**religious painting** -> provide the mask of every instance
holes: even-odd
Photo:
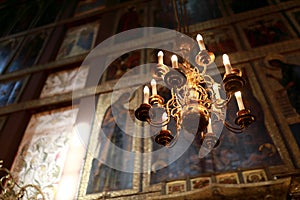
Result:
[[[88,73],[88,67],[83,67],[82,65],[82,67],[69,70],[66,70],[53,73],[49,74],[47,78],[44,86],[41,92],[40,97],[41,98],[47,97],[74,91],[75,90],[82,89],[85,85]]]
[[[140,28],[146,26],[147,20],[146,15],[147,9],[148,8],[143,5],[135,6],[136,5],[131,5],[127,7],[127,8],[119,10],[119,11],[117,19],[115,33],[119,33],[133,29]],[[128,41],[142,37],[144,33],[142,29],[140,29],[129,35],[127,35],[123,37],[116,37],[115,39],[115,43],[127,42]]]
[[[0,84],[0,107],[3,106],[11,104],[17,101],[17,100],[21,93],[23,87],[26,82],[27,78],[23,79],[21,79],[13,81],[4,82]]]
[[[74,107],[68,107],[59,109],[35,114],[31,118],[26,129],[11,170],[16,178],[17,183],[21,185],[32,184],[39,186],[43,192],[46,199],[54,199],[58,189],[61,180],[63,176],[64,167],[68,150],[70,138],[73,136],[73,127],[77,115],[78,109]]]
[[[241,49],[239,42],[237,42],[237,36],[235,32],[232,27],[218,27],[220,28],[208,30],[201,32],[202,37],[203,36],[206,48],[207,49],[215,54],[215,56],[219,56],[224,54],[225,53],[232,53],[237,51]],[[196,38],[196,35],[192,38]]]
[[[211,183],[212,182],[210,177],[197,177],[199,178],[195,178],[190,180],[191,182],[191,190],[195,190],[203,188],[209,186]]]
[[[209,20],[218,18],[222,17],[222,14],[220,10],[220,6],[218,2],[218,0],[200,1],[195,0],[191,0],[186,2],[182,1],[177,1],[177,6],[181,22],[183,23],[187,21],[189,26],[195,24]],[[183,12],[186,12],[186,16],[185,16]]]
[[[116,80],[120,78],[126,73],[130,71],[131,71],[130,75],[138,75],[143,72],[138,70],[134,70],[132,69],[140,65],[141,65],[143,56],[143,51],[139,50],[135,50],[124,54],[119,57],[111,63],[106,64],[108,65],[108,66],[103,74],[101,82],[111,81],[112,80]]]
[[[287,12],[287,16],[288,15],[290,20],[292,21],[293,25],[297,30],[300,35],[300,9],[298,8]]]
[[[227,1],[222,1],[224,2],[226,7],[228,8],[229,12],[236,14],[239,13],[247,11],[254,10],[260,8],[265,7],[273,3],[270,3],[270,0],[245,0],[241,1],[237,0],[225,0]]]
[[[99,22],[94,22],[92,23],[83,25],[75,27],[69,28],[66,33],[63,41],[56,58],[57,60],[70,57],[77,55],[83,54],[89,52],[93,47],[94,46],[98,31],[99,27]]]
[[[18,39],[9,39],[11,40],[6,40],[1,42],[0,45],[0,74],[2,74],[4,72],[9,61],[12,57],[17,48],[19,43]]]
[[[238,24],[238,27],[243,34],[241,34],[241,35],[249,48],[253,48],[265,45],[286,41],[296,37],[295,33],[289,25],[289,23],[284,19],[282,15],[278,14],[273,14],[275,15],[271,15],[242,23]]]
[[[106,1],[104,0],[80,0],[78,3],[77,7],[75,11],[75,16],[78,16],[91,13],[97,11],[101,10],[105,8],[105,5]]]
[[[95,117],[95,121],[90,138],[90,143],[88,149],[89,152],[86,159],[81,184],[81,192],[80,196],[85,196],[88,198],[99,198],[108,195],[132,194],[138,192],[139,182],[139,173],[134,173],[135,170],[138,171],[141,164],[138,157],[134,155],[138,147],[138,139],[135,134],[140,133],[139,128],[134,124],[133,107],[137,106],[134,97],[127,90],[121,90],[116,93],[112,93],[100,94],[98,102]]]
[[[277,117],[281,124],[284,128],[282,130],[286,139],[289,148],[294,149],[291,150],[292,154],[297,154],[292,157],[299,158],[300,156],[299,152],[300,142],[299,132],[300,116],[300,96],[299,79],[300,75],[299,58],[300,53],[298,51],[297,53],[289,54],[285,55],[277,53],[271,53],[262,60],[255,63],[256,69],[265,72],[260,74],[262,80],[264,84],[266,96],[268,97],[274,111]],[[300,164],[300,160],[294,160]]]
[[[174,12],[173,11],[173,5],[171,0],[164,0],[160,1],[156,1],[155,4],[150,8],[152,8],[153,16],[153,22],[150,23],[153,24],[153,27],[159,27],[171,29],[175,29],[177,26],[176,17]]]
[[[267,176],[264,170],[262,169],[259,169],[255,170],[243,171],[242,174],[243,178],[245,183],[252,183],[263,182],[268,180],[267,177]]]
[[[240,183],[239,178],[237,173],[226,173],[228,174],[224,174],[216,175],[216,182],[220,184],[238,184]]]
[[[18,52],[16,56],[12,62],[7,68],[5,72],[6,73],[14,72],[15,71],[24,69],[32,66],[37,63],[37,61],[42,52],[43,48],[43,47],[48,36],[48,32],[42,32],[40,33],[28,36],[24,45],[20,47],[22,49]]]
[[[256,121],[252,124],[240,134],[234,133],[223,127],[220,138],[220,144],[205,156],[201,157],[200,153],[201,142],[199,139],[195,139],[179,158],[168,165],[169,155],[161,153],[152,157],[150,166],[151,172],[148,184],[148,187],[155,187],[155,185],[165,181],[169,181],[210,174],[219,173],[225,173],[240,169],[257,168],[267,166],[275,170],[286,170],[281,166],[291,166],[291,161],[286,150],[282,139],[278,139],[279,131],[276,127],[269,124],[275,120],[269,110],[265,99],[261,91],[258,87],[254,73],[249,66],[245,67],[243,65],[242,71],[247,83],[242,92],[245,106],[256,117]],[[227,106],[226,121],[235,127],[234,122],[236,118],[236,114],[239,110],[235,98],[232,98]],[[148,144],[145,140],[145,151],[155,151],[162,147],[153,141],[148,139]],[[213,129],[216,128],[213,123]],[[158,94],[162,95],[159,90]]]
[[[187,191],[186,182],[184,179],[183,181],[179,181],[169,182],[166,184],[166,194],[170,194],[181,193]]]

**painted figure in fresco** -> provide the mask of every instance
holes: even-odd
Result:
[[[283,87],[284,88],[277,92],[284,95],[284,91],[286,91],[291,104],[295,109],[298,114],[300,114],[300,65],[292,64],[287,63],[285,58],[282,55],[277,54],[271,55],[270,55],[265,58],[265,63],[267,67],[275,69],[280,69],[282,74],[282,78],[280,79],[277,78],[270,74],[267,75],[267,76],[275,79],[279,81],[279,82]]]
[[[276,19],[275,21],[273,20],[264,20],[258,21],[254,24],[252,24],[246,28],[244,29],[251,47],[257,47],[263,45],[271,44],[277,42],[284,41],[290,39],[290,34],[285,24],[280,20]]]
[[[127,12],[122,15],[119,20],[118,26],[117,33],[132,29],[141,27],[140,20],[141,20],[139,14],[136,9],[136,7],[132,6],[133,7],[129,7]]]
[[[128,189],[132,188],[133,173],[123,172],[109,167],[102,163],[102,161],[109,160],[112,165],[121,166],[133,166],[133,163],[127,163],[126,160],[130,160],[123,156],[125,155],[120,155],[120,153],[116,153],[116,147],[112,146],[111,143],[122,149],[126,151],[131,151],[132,137],[128,135],[123,131],[126,126],[126,120],[132,113],[133,115],[133,110],[130,110],[124,106],[129,102],[130,97],[130,93],[125,93],[120,96],[118,100],[108,107],[104,115],[101,127],[101,131],[98,138],[100,147],[99,150],[98,159],[95,158],[93,161],[87,193],[93,193],[107,191],[117,190]],[[105,137],[111,142],[104,142],[103,137]],[[116,120],[118,123],[117,125]]]
[[[106,81],[111,80],[117,79],[122,77],[127,71],[139,65],[141,60],[141,52],[139,51],[134,51],[136,52],[127,53],[123,55],[115,61],[108,67],[107,72]]]

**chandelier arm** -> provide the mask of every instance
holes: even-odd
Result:
[[[228,123],[229,122],[224,121],[224,124],[226,128],[234,133],[242,133],[244,129],[245,128],[238,128],[233,126]]]

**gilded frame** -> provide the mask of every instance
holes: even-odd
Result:
[[[90,137],[85,160],[84,164],[81,178],[80,182],[78,198],[81,200],[97,199],[109,197],[120,197],[124,195],[132,195],[138,193],[140,185],[140,173],[133,173],[132,189],[128,189],[113,191],[107,191],[90,194],[86,194],[89,181],[93,158],[94,157],[92,152],[97,148],[97,143],[96,145],[98,134],[101,128],[101,123],[100,123],[103,119],[105,111],[111,103],[112,93],[99,94],[99,98],[97,104],[96,111]],[[132,146],[132,150],[135,152],[139,152],[140,145],[141,145],[139,137],[133,137]],[[140,172],[141,160],[139,156],[135,156],[134,161],[135,172]],[[133,132],[136,134],[140,133],[141,131],[139,126],[134,126],[135,131]],[[126,124],[126,131],[133,127],[129,127]],[[127,91],[123,89],[120,93],[123,92]],[[140,99],[139,95],[137,95],[138,99]],[[106,104],[108,106],[102,106]],[[137,103],[136,101],[132,104]]]

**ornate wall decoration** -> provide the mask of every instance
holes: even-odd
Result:
[[[80,70],[77,68],[71,70],[67,70],[53,73],[48,76],[44,86],[41,92],[40,97],[41,98],[47,97],[59,94],[61,94],[73,91],[73,90],[82,89],[85,85],[88,73],[88,67],[81,67]]]
[[[185,180],[183,181],[177,181],[171,182],[166,184],[166,194],[170,194],[179,193],[185,192],[187,189],[186,182]]]
[[[212,182],[210,177],[197,177],[199,178],[195,178],[190,180],[191,184],[191,190],[201,189],[201,188],[209,186],[211,183]]]
[[[267,177],[267,176],[264,170],[262,169],[257,169],[259,170],[254,170],[244,171],[242,172],[243,178],[245,183],[252,183],[263,182],[268,180]]]
[[[55,197],[62,174],[65,160],[67,154],[69,137],[72,136],[73,131],[73,127],[78,109],[73,109],[69,107],[61,109],[39,113],[32,116],[26,130],[13,165],[12,171],[17,179],[17,182],[22,185],[27,184],[34,184],[39,186],[45,195],[47,199],[54,199]]]
[[[97,0],[93,1],[89,0],[80,0],[78,3],[77,7],[75,11],[75,16],[79,16],[95,12],[101,10],[105,8],[105,1],[103,0]]]
[[[239,178],[237,173],[227,173],[229,174],[224,174],[216,175],[216,182],[222,184],[238,184],[240,183]]]
[[[297,30],[299,35],[300,33],[300,9],[298,8],[287,12],[287,14],[289,17],[289,18],[293,23],[293,24]]]

